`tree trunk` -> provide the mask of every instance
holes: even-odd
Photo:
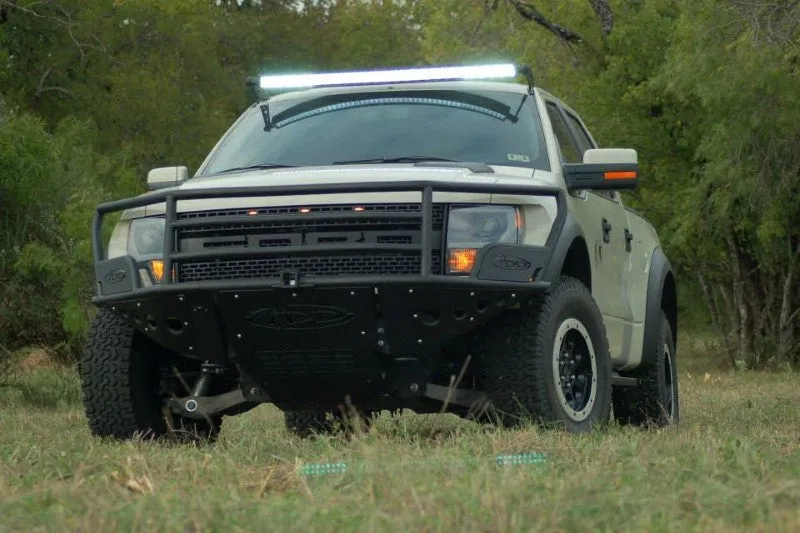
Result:
[[[793,255],[790,259],[783,285],[778,333],[778,348],[776,356],[776,360],[779,364],[790,361],[792,353],[795,347],[794,329],[794,320],[800,310],[800,307],[794,309],[793,293],[795,268],[800,257],[800,245],[799,243]]]
[[[603,37],[606,38],[611,34],[614,24],[614,19],[612,9],[611,9],[607,0],[589,0],[593,10],[600,20]]]
[[[715,293],[708,283],[703,273],[699,273],[698,278],[701,288],[711,319],[712,325],[719,333],[723,342],[723,347],[731,364],[734,368],[736,364],[735,347],[730,337],[730,333],[731,329],[728,316],[723,316]],[[723,294],[723,301],[726,299]]]
[[[752,319],[749,306],[745,296],[745,281],[743,275],[743,271],[739,248],[736,243],[732,231],[729,230],[726,236],[729,254],[733,272],[732,286],[733,300],[738,316],[738,338],[739,342],[737,359],[752,364],[753,347],[752,338]]]

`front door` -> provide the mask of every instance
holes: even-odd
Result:
[[[630,269],[630,257],[628,235],[629,228],[627,214],[616,191],[581,191],[573,194],[570,201],[572,213],[583,231],[593,267],[592,292],[605,321],[612,359],[621,360],[626,356],[628,349],[625,342],[629,335],[632,316],[628,293]],[[555,102],[547,101],[546,105],[551,124],[559,143],[563,163],[582,163],[584,150],[595,147],[581,122]]]

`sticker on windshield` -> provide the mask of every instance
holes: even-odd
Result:
[[[510,161],[529,162],[530,162],[530,158],[528,156],[519,154],[508,154],[508,158]]]

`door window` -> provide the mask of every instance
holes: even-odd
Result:
[[[546,102],[546,107],[552,126],[555,135],[558,141],[562,158],[565,163],[582,163],[582,153],[576,145],[567,125],[562,115],[556,105],[550,102]]]

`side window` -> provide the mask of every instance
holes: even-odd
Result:
[[[578,137],[578,140],[581,145],[581,152],[583,153],[587,150],[595,147],[592,142],[588,134],[584,128],[579,120],[570,113],[566,112],[567,117]]]
[[[566,163],[582,163],[582,152],[576,147],[572,136],[567,125],[558,109],[553,103],[547,102],[546,106],[550,120],[552,124],[553,130],[559,144],[562,156]]]
[[[589,149],[595,148],[587,132],[579,120],[575,116],[568,112],[566,112],[569,121],[578,138],[578,140],[581,145],[581,161],[584,152]],[[615,191],[591,191],[592,193],[612,200],[616,200],[617,196]]]

